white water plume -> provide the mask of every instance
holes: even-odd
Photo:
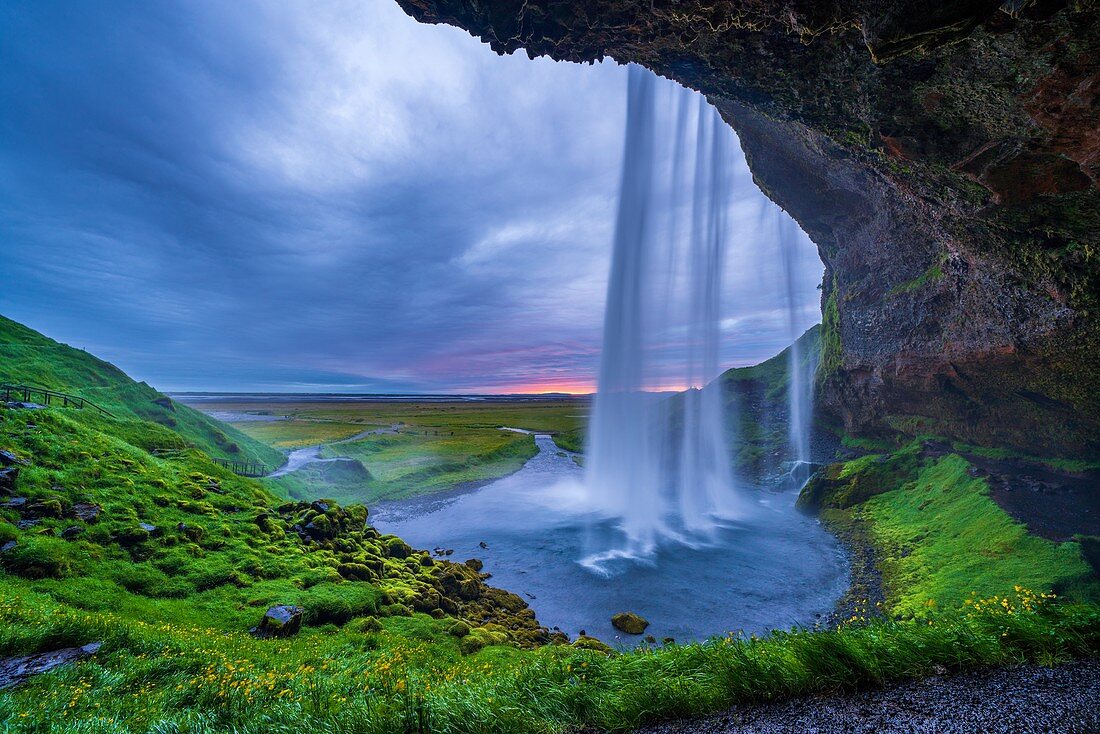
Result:
[[[729,233],[733,133],[703,97],[670,83],[661,83],[642,67],[630,67],[627,122],[621,185],[609,283],[599,384],[590,425],[585,485],[595,507],[618,520],[614,537],[591,537],[585,564],[600,571],[619,558],[643,559],[652,555],[662,538],[689,543],[707,543],[719,522],[743,515],[746,507],[732,476],[723,392],[719,383],[723,278]],[[660,91],[671,95],[675,131],[662,130],[656,108]],[[687,390],[674,397],[647,392],[658,388]]]

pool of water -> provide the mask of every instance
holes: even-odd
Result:
[[[651,623],[646,633],[683,642],[739,631],[754,633],[797,625],[811,625],[829,613],[848,584],[848,569],[841,547],[817,522],[794,509],[795,492],[750,491],[752,510],[744,520],[722,524],[708,542],[700,544],[665,543],[649,559],[621,561],[606,574],[579,563],[591,549],[592,538],[612,533],[607,520],[589,511],[581,483],[584,471],[547,436],[535,436],[540,451],[519,472],[475,490],[388,503],[372,507],[372,521],[380,531],[397,534],[416,547],[454,549],[453,559],[481,558],[493,584],[525,597],[543,625],[560,628],[573,638],[582,630],[611,644],[634,645],[640,639],[614,630],[609,617],[624,610],[640,614]]]

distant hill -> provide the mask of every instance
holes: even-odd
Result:
[[[737,464],[746,475],[755,478],[775,474],[782,462],[790,459],[788,394],[790,375],[790,346],[777,355],[757,365],[727,370],[721,377],[726,399],[727,415],[737,428],[734,449]],[[814,325],[796,341],[804,371],[812,380],[813,371],[809,368],[819,362],[821,352],[820,325]],[[815,427],[811,431],[811,454],[819,460],[831,455],[835,448],[836,437]]]
[[[285,460],[281,453],[202,413],[172,400],[144,382],[134,381],[117,367],[86,352],[58,342],[0,315],[0,382],[29,385],[82,396],[111,412],[122,421],[140,420],[153,422],[175,433],[187,443],[215,457],[262,462],[270,466],[278,466]]]

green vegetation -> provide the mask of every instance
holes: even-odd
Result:
[[[136,382],[116,367],[85,352],[59,343],[0,315],[0,382],[31,385],[82,396],[111,412],[120,419],[112,429],[117,432],[139,433],[145,430],[145,422],[150,421],[170,430],[182,439],[173,446],[192,446],[218,457],[258,462],[277,467],[284,461],[281,453],[199,412],[171,400],[145,383]]]
[[[588,637],[571,645],[547,635],[519,597],[485,586],[477,565],[440,562],[372,529],[365,506],[281,501],[260,481],[238,477],[220,468],[176,429],[122,410],[120,419],[58,408],[34,411],[0,408],[0,446],[22,460],[14,492],[26,502],[0,506],[0,554],[0,656],[28,654],[102,641],[98,654],[0,693],[0,720],[9,732],[243,732],[313,731],[320,734],[388,732],[546,733],[595,729],[624,730],[658,718],[720,710],[732,704],[871,686],[933,671],[1100,656],[1100,607],[1075,602],[1096,597],[1077,543],[1057,544],[1030,536],[998,508],[959,455],[925,456],[917,443],[836,465],[806,493],[832,524],[864,523],[886,580],[885,618],[861,615],[829,628],[610,652]],[[540,413],[525,406],[436,411],[427,407],[398,434],[383,434],[345,445],[383,478],[390,455],[396,478],[413,475],[417,452],[455,440],[454,458],[471,446],[527,447],[530,437],[498,431],[500,425],[572,432],[576,404]],[[247,633],[271,604],[295,604],[304,608],[304,628],[295,638],[258,639]],[[317,432],[370,427],[363,414],[345,413],[326,425],[316,413],[295,420],[321,424]],[[734,381],[780,390],[779,363]],[[284,440],[301,440],[304,428],[279,425]],[[121,408],[124,404],[104,387],[98,397]],[[376,408],[390,421],[397,407]]]
[[[760,477],[778,470],[777,463],[786,458],[785,451],[789,433],[788,397],[790,380],[790,346],[777,355],[755,366],[727,370],[721,377],[728,415],[735,420],[733,453],[736,463],[747,475]],[[797,341],[803,374],[813,374],[811,367],[820,361],[822,326],[816,325],[805,332]]]
[[[307,632],[294,639],[265,641],[201,624],[135,620],[112,613],[90,613],[59,604],[34,592],[2,588],[0,605],[0,653],[25,652],[97,639],[106,642],[98,655],[82,664],[40,677],[0,696],[0,714],[11,732],[37,732],[49,721],[51,731],[143,732],[148,731],[263,732],[305,729],[325,733],[453,732],[546,733],[590,728],[622,730],[663,717],[719,710],[733,704],[872,686],[944,668],[952,671],[1033,661],[1045,664],[1100,653],[1100,614],[1096,608],[1055,604],[1024,589],[1008,597],[978,600],[964,611],[905,622],[879,620],[818,632],[779,632],[761,639],[740,637],[612,655],[566,646],[549,646],[531,652],[493,646],[463,657],[460,640],[443,629],[444,624],[423,615]]]
[[[888,291],[887,296],[904,293],[906,294],[915,292],[922,289],[929,284],[937,282],[943,278],[943,266],[946,262],[946,253],[938,261],[934,263],[920,275],[908,281],[896,285]]]
[[[341,501],[371,502],[443,491],[471,483],[486,482],[513,473],[538,452],[532,436],[500,429],[508,427],[553,434],[560,445],[579,440],[589,407],[584,399],[572,400],[536,400],[529,402],[485,402],[411,403],[347,401],[265,403],[261,412],[290,418],[276,421],[242,421],[234,425],[254,438],[284,448],[339,442],[322,450],[325,457],[348,457],[359,461],[370,475],[356,474],[340,464],[318,465],[267,481],[279,495],[305,500],[329,496]],[[206,409],[236,412],[257,411],[254,403],[204,403]],[[345,440],[363,432],[376,432],[352,441]]]
[[[916,440],[892,454],[870,454],[848,462],[835,464],[806,487],[799,503],[820,508],[823,519],[842,532],[854,525],[861,527],[861,537],[871,543],[883,581],[887,612],[912,617],[932,606],[949,607],[970,594],[1009,595],[1017,585],[1056,592],[1081,601],[1100,602],[1100,582],[1083,556],[1080,542],[1058,543],[1029,534],[1026,527],[1012,518],[990,497],[986,479],[970,475],[971,464],[958,454],[927,458],[921,454],[922,440]]]
[[[320,444],[346,440],[364,431],[364,425],[314,419],[289,419],[272,421],[244,421],[237,423],[230,423],[237,429],[256,440],[281,450],[291,450]]]

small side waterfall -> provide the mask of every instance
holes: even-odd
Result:
[[[715,379],[720,373],[720,326],[732,169],[729,159],[735,136],[705,99],[672,83],[661,83],[642,67],[629,67],[627,127],[597,394],[590,425],[585,484],[592,505],[618,521],[612,537],[591,537],[585,564],[601,571],[616,558],[645,558],[653,553],[662,537],[682,542],[706,542],[721,519],[740,516],[746,508],[732,477],[723,391]],[[672,134],[659,128],[658,92],[668,92],[676,128]],[[648,391],[660,389],[686,390],[673,398]]]
[[[815,355],[803,353],[799,340],[803,326],[801,307],[797,297],[798,266],[797,249],[808,245],[804,240],[805,236],[791,217],[776,208],[773,212],[776,231],[776,238],[782,270],[782,288],[786,309],[786,330],[790,345],[788,349],[788,371],[789,437],[792,459],[788,482],[799,487],[810,477],[810,427],[812,419],[813,377],[817,367]]]

